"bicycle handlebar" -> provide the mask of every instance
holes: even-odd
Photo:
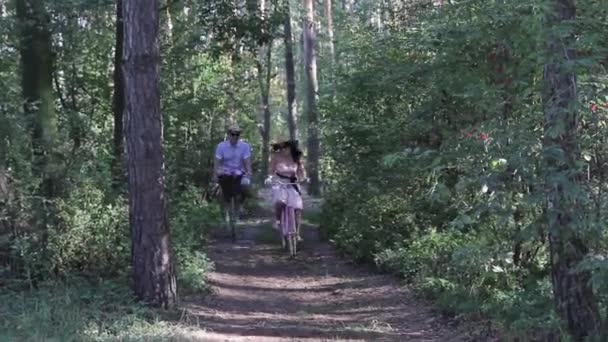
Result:
[[[305,181],[293,182],[282,182],[274,180],[271,181],[272,184],[283,185],[299,185],[303,183]]]

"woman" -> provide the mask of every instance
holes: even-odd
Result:
[[[272,144],[271,156],[268,174],[267,182],[273,184],[272,191],[272,200],[275,211],[275,219],[276,217],[275,229],[281,229],[285,237],[287,227],[280,227],[281,217],[283,209],[293,209],[298,240],[301,241],[300,232],[300,228],[301,216],[303,205],[301,193],[299,186],[295,184],[281,185],[276,183],[294,183],[305,178],[305,174],[301,159],[303,152],[299,149],[297,140],[285,140],[280,142]]]

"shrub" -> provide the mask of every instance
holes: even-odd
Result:
[[[182,291],[200,290],[205,288],[205,274],[214,267],[201,249],[207,238],[210,229],[221,222],[221,213],[218,205],[204,200],[196,187],[190,187],[176,195],[170,206],[171,215],[172,243],[177,265],[177,276],[179,285]]]

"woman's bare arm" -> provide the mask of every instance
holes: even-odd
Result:
[[[271,154],[270,159],[268,171],[268,175],[270,176],[274,175],[276,166],[276,158],[272,155]]]
[[[297,176],[299,180],[304,180],[306,176],[305,169],[303,165],[302,161],[299,161],[297,165],[298,165],[296,173],[296,177]]]

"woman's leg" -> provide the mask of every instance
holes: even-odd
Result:
[[[302,216],[302,210],[300,209],[296,209],[295,212],[295,217],[296,229],[298,240],[302,240],[300,233],[300,229]]]
[[[281,202],[275,202],[274,206],[275,216],[275,222],[278,228],[281,218],[282,211],[285,206],[285,204]]]
[[[286,240],[284,235],[283,234],[283,227],[281,227],[282,212],[285,207],[285,204],[281,202],[275,202],[274,206],[275,214],[275,219],[274,228],[277,229],[281,242],[282,247],[285,248],[286,246]]]

